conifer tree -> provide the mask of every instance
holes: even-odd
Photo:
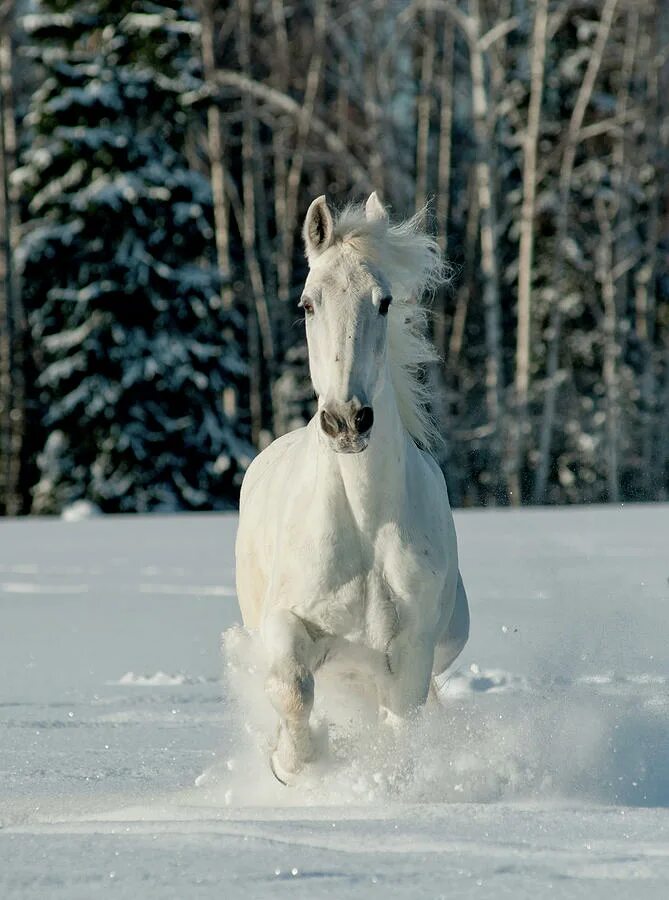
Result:
[[[24,127],[24,150],[18,176],[27,228],[20,249],[25,302],[28,307],[38,373],[37,400],[42,410],[43,449],[38,458],[41,478],[34,492],[34,510],[50,512],[83,497],[107,511],[221,508],[234,502],[249,450],[241,423],[223,411],[222,393],[244,373],[238,349],[241,318],[221,304],[221,287],[215,267],[209,179],[190,164],[193,118],[182,106],[181,97],[199,86],[198,23],[189,8],[180,2],[152,3],[114,0],[42,0],[24,23],[31,40],[30,53],[44,68],[44,78],[32,96]]]

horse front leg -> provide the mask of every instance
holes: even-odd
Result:
[[[390,714],[391,720],[396,718],[405,719],[425,705],[429,693],[434,655],[434,638],[432,634],[418,635],[409,631],[401,631],[391,641],[386,652],[388,675],[385,681],[385,689],[381,694],[381,704]]]
[[[269,672],[265,684],[265,691],[280,719],[278,742],[272,756],[272,768],[276,778],[284,783],[314,757],[314,748],[309,722],[314,700],[314,678],[312,670],[315,646],[302,620],[289,610],[278,609],[271,612],[265,617],[262,630],[263,642],[269,657]]]

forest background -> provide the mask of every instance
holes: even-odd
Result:
[[[105,512],[227,508],[235,505],[243,472],[259,447],[308,419],[314,406],[298,302],[306,271],[299,227],[310,200],[324,192],[336,206],[377,190],[397,219],[428,206],[428,222],[451,266],[451,281],[430,299],[432,335],[443,361],[427,370],[444,445],[436,449],[455,505],[667,500],[669,490],[669,7],[665,0],[244,0],[159,3],[93,0],[0,0],[0,514],[55,513],[84,498]]]

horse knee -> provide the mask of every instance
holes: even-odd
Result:
[[[287,661],[273,665],[265,682],[265,690],[272,704],[281,717],[293,721],[308,717],[313,706],[314,698],[314,678],[312,673],[304,666],[292,661]]]

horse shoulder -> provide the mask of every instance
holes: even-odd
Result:
[[[305,429],[301,428],[279,437],[254,458],[245,475],[241,491],[239,521],[236,544],[236,575],[238,600],[245,625],[250,628],[258,627],[268,580],[268,544],[274,531],[271,527],[272,518],[271,513],[281,507],[276,501],[276,492],[282,490],[286,482],[286,466],[290,464],[291,454],[299,445],[304,436]]]
[[[240,496],[240,512],[261,483],[266,482],[280,464],[283,458],[297,445],[304,436],[307,427],[303,427],[287,433],[277,438],[255,457],[247,470],[243,480]]]

